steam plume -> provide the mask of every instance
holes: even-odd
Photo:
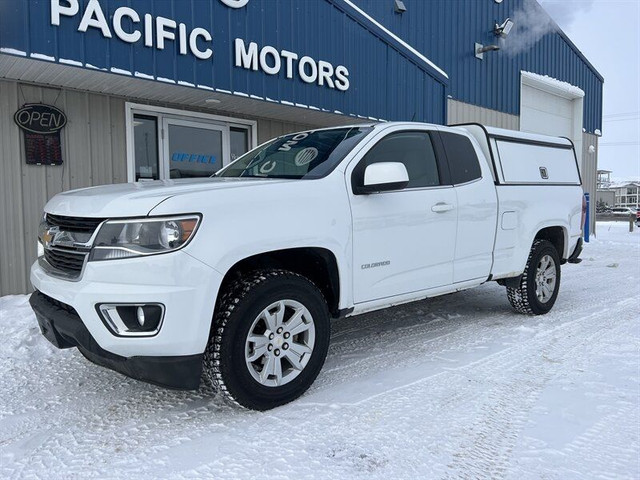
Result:
[[[543,37],[547,34],[555,31],[556,27],[554,21],[566,28],[571,25],[579,13],[589,11],[593,4],[593,0],[581,0],[575,1],[565,0],[561,1],[549,0],[541,2],[544,10],[534,0],[524,1],[522,6],[513,13],[512,20],[516,23],[509,37],[502,42],[502,48],[508,55],[515,55],[531,48]]]

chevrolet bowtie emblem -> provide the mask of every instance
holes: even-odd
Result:
[[[43,232],[41,239],[42,243],[45,248],[50,247],[53,242],[56,236],[59,232],[59,227],[56,226],[48,228],[46,231]]]

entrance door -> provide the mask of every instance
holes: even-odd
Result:
[[[127,165],[129,181],[144,181],[180,178],[208,177],[244,154],[255,146],[257,122],[231,118],[145,105],[135,105],[126,103],[127,125]]]
[[[210,176],[229,162],[230,155],[229,140],[229,128],[225,126],[170,118],[165,118],[163,123],[165,168],[169,168],[164,173],[164,178],[183,178],[206,177]]]

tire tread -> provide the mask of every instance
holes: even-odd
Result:
[[[285,276],[299,277],[307,282],[322,296],[321,291],[307,278],[297,273],[281,269],[266,269],[264,270],[256,270],[238,279],[231,284],[222,295],[219,303],[219,307],[214,315],[212,334],[204,354],[203,365],[203,382],[205,387],[218,392],[221,397],[226,403],[235,407],[246,408],[238,400],[234,394],[225,383],[221,368],[220,354],[221,346],[227,325],[235,309],[251,291],[260,285],[273,279]]]
[[[533,244],[528,257],[525,268],[521,278],[520,285],[517,287],[507,287],[507,297],[512,307],[519,313],[529,315],[536,315],[541,313],[534,311],[534,310],[529,299],[528,292],[530,287],[529,282],[529,272],[531,268],[536,268],[536,265],[533,265],[532,260],[539,250],[548,246],[555,249],[551,243],[543,239],[536,239]],[[557,282],[560,283],[560,277],[558,276]]]

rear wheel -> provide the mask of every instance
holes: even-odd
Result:
[[[255,272],[234,283],[223,296],[214,320],[215,326],[205,354],[203,376],[228,399],[239,405],[256,410],[266,410],[290,402],[304,393],[314,381],[321,369],[328,349],[330,333],[329,314],[327,305],[319,289],[306,278],[292,272],[281,270],[266,270]]]
[[[560,259],[557,251],[553,244],[546,240],[536,240],[533,244],[519,287],[507,287],[508,298],[513,308],[520,313],[537,315],[544,314],[551,310],[556,300],[560,284]]]

